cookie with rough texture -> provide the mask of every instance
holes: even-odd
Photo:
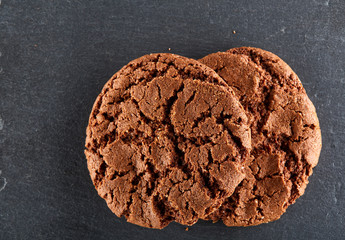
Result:
[[[233,89],[246,111],[251,129],[252,139],[251,164],[246,168],[246,177],[236,189],[233,195],[227,199],[219,209],[205,219],[221,220],[228,226],[244,226],[255,225],[279,219],[289,205],[304,193],[309,177],[312,173],[312,169],[317,164],[321,148],[321,134],[318,120],[314,106],[308,97],[298,77],[285,62],[272,53],[257,48],[243,47],[231,49],[226,52],[220,52],[208,55],[198,61],[214,69]]]
[[[100,196],[105,199],[110,209],[119,217],[124,216],[129,222],[146,227],[155,228],[163,228],[172,221],[188,225],[194,224],[199,218],[204,218],[218,208],[226,198],[230,196],[244,177],[243,170],[250,152],[251,144],[250,130],[245,112],[231,89],[214,71],[197,61],[172,54],[150,54],[134,60],[120,70],[107,82],[94,104],[87,129],[86,148],[85,152],[92,181]]]

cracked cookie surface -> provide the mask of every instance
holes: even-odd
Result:
[[[251,164],[245,169],[246,175],[231,197],[227,198],[219,209],[206,218],[216,221],[220,219],[228,226],[244,226],[255,225],[279,219],[289,205],[302,195],[308,183],[308,178],[312,173],[312,168],[316,166],[321,149],[321,134],[318,120],[314,106],[308,97],[298,77],[285,62],[272,53],[257,48],[243,47],[231,49],[226,52],[220,52],[209,55],[199,60],[201,62],[215,70],[233,89],[246,111],[252,134]]]
[[[105,199],[110,209],[119,217],[124,216],[129,222],[146,227],[155,228],[163,228],[172,221],[188,225],[194,224],[199,218],[204,218],[220,207],[226,197],[230,197],[244,177],[244,166],[248,163],[251,141],[250,130],[245,112],[232,90],[214,71],[197,61],[172,54],[150,54],[132,61],[115,74],[106,84],[94,104],[87,129],[86,148],[85,152],[92,181],[100,196]]]

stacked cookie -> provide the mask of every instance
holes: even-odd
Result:
[[[105,199],[110,209],[119,217],[124,216],[131,223],[150,228],[163,228],[173,221],[190,226],[200,219],[217,221],[221,220],[228,226],[246,226],[260,224],[278,219],[295,200],[303,194],[313,167],[317,164],[321,148],[321,134],[315,109],[297,76],[288,65],[275,55],[261,49],[244,47],[208,55],[198,61],[167,53],[146,55],[127,64],[107,82],[94,104],[87,129],[86,148],[85,152],[91,177],[99,195]]]

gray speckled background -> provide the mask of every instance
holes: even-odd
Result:
[[[221,239],[345,239],[345,68],[345,0],[277,1],[256,0],[247,1],[136,1],[36,0],[32,1],[2,0],[0,7],[0,228],[0,239]],[[229,228],[220,223],[201,221],[185,232],[185,227],[174,223],[162,231],[146,229],[130,224],[112,214],[104,202],[96,193],[89,177],[83,152],[83,146],[88,116],[94,100],[109,77],[129,61],[147,53],[168,51],[197,59],[216,51],[238,46],[255,46],[274,52],[284,59],[298,74],[317,109],[323,136],[323,147],[319,164],[315,170],[305,194],[277,221],[255,227],[241,228]]]

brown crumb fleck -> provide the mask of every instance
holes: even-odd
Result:
[[[185,231],[189,231],[189,229],[190,228],[186,227]]]
[[[171,51],[171,48],[168,48],[169,51]]]
[[[231,32],[234,34],[236,34],[236,31],[234,30]]]

